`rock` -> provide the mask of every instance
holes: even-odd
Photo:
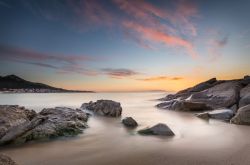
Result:
[[[159,100],[164,101],[169,101],[175,99],[179,99],[184,100],[182,99],[187,99],[192,93],[199,92],[212,87],[217,84],[221,83],[223,81],[217,81],[216,78],[211,78],[213,79],[210,79],[206,81],[196,85],[193,87],[185,89],[180,91],[175,94],[170,94],[165,97],[166,98],[162,98]]]
[[[174,110],[187,111],[198,111],[207,110],[211,110],[211,107],[207,106],[206,104],[201,102],[185,101],[179,101],[175,102],[172,106],[173,111]]]
[[[228,81],[230,82],[221,83],[213,87],[203,91],[192,94],[191,98],[190,96],[190,101],[192,101],[204,103],[214,109],[229,107],[237,103],[239,99],[239,94],[241,86],[239,82],[237,81]]]
[[[0,165],[16,165],[18,164],[9,157],[9,156],[2,154],[0,154]]]
[[[205,112],[201,113],[195,114],[196,116],[202,119],[208,120],[210,117],[208,112]]]
[[[130,127],[134,127],[138,126],[138,123],[131,117],[127,117],[123,119],[122,122],[125,126]]]
[[[5,105],[1,105],[0,108],[0,145],[12,143],[23,143],[27,141],[33,140],[37,140],[45,138],[54,138],[52,137],[75,135],[81,133],[83,129],[87,127],[86,123],[88,118],[88,116],[82,110],[78,110],[62,107],[50,108],[44,109],[38,114],[32,110],[25,109],[18,106]]]
[[[42,110],[39,114],[48,118],[41,124],[36,127],[25,135],[26,139],[31,140],[41,139],[48,138],[52,138],[62,136],[71,136],[76,135],[82,132],[84,128],[88,128],[86,123],[88,119],[88,117],[86,113],[79,109],[74,109],[63,107],[58,107],[54,108],[47,108]]]
[[[250,84],[240,90],[240,96],[239,107],[242,107],[246,105],[250,104]]]
[[[5,135],[10,128],[18,126],[28,122],[37,115],[35,111],[26,109],[17,105],[0,105],[0,139]]]
[[[228,109],[231,109],[232,110],[235,115],[236,113],[238,109],[238,108],[237,104],[235,104]]]
[[[175,135],[171,129],[165,124],[160,123],[150,128],[146,128],[138,131],[139,134],[148,135],[158,135],[169,136],[173,136]]]
[[[210,112],[206,112],[195,115],[200,118],[207,119],[211,118],[214,119],[223,120],[227,121],[225,120],[229,120],[234,116],[234,112],[230,109],[217,109],[219,110],[214,110]]]
[[[189,92],[199,92],[207,89],[212,87],[214,83],[218,82],[217,81],[216,78],[211,78],[213,79],[208,80],[197,85],[196,85],[189,90]]]
[[[169,101],[164,103],[158,104],[157,107],[158,107],[171,110],[188,111],[196,111],[211,110],[212,108],[208,106],[204,103],[200,102],[187,101],[183,100],[172,100],[174,101]]]
[[[29,131],[33,129],[40,124],[46,119],[42,117],[37,117],[33,119],[17,126],[11,127],[7,132],[0,140],[0,145],[7,144],[12,142],[16,140],[23,135]]]
[[[250,84],[250,76],[248,75],[244,76],[244,77],[241,81],[241,82],[243,85],[247,85]]]
[[[104,116],[117,117],[121,116],[122,110],[122,108],[119,102],[117,102],[110,100],[98,100],[95,102],[90,101],[92,102],[82,104],[81,108],[84,109],[94,112],[96,114]]]
[[[250,125],[250,104],[245,106],[244,106],[238,109],[237,114],[232,118],[230,122],[235,124],[246,125]]]
[[[156,107],[164,109],[171,109],[172,105],[178,100],[169,100],[171,101],[167,101],[157,104]]]

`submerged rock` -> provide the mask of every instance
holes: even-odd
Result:
[[[125,126],[130,127],[134,127],[138,126],[138,123],[131,117],[127,117],[123,119],[122,122]]]
[[[146,128],[138,131],[139,134],[148,135],[158,135],[169,136],[173,136],[175,135],[171,129],[165,124],[161,123],[158,124],[150,128]]]
[[[206,119],[213,118],[211,119],[225,120],[229,120],[234,116],[234,112],[230,109],[217,109],[219,110],[214,110],[210,112],[206,112],[197,114],[196,116],[200,118]]]
[[[118,102],[117,102],[110,100],[98,100],[95,102],[89,101],[91,102],[82,104],[81,108],[84,109],[94,112],[96,114],[104,116],[117,117],[121,116],[122,110],[121,104]]]
[[[232,118],[230,122],[235,124],[246,125],[250,125],[250,104],[245,106],[244,106],[238,109],[237,114]]]
[[[12,143],[23,143],[27,141],[53,137],[75,135],[81,133],[83,129],[87,127],[86,123],[88,118],[88,116],[83,111],[62,107],[50,108],[44,109],[38,114],[32,110],[25,109],[24,107],[4,105],[1,105],[0,108],[0,145]]]
[[[0,154],[0,165],[16,165],[18,164],[9,157],[9,156],[2,154]]]

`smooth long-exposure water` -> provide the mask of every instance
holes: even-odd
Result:
[[[33,110],[39,111],[43,108],[59,106],[65,106],[75,108],[79,108],[83,102],[95,101],[99,99],[109,99],[121,102],[123,109],[122,118],[112,118],[97,116],[91,116],[88,122],[89,128],[85,130],[83,134],[75,137],[60,138],[48,141],[38,142],[31,142],[24,145],[0,148],[0,152],[4,153],[8,155],[21,165],[82,165],[149,165],[198,164],[196,165],[205,164],[243,164],[250,165],[250,126],[240,126],[213,120],[207,121],[197,118],[191,113],[177,112],[165,110],[160,110],[154,107],[158,103],[155,99],[163,97],[167,93],[157,92],[143,92],[141,93],[90,93],[26,94],[0,94],[0,104],[17,104]],[[176,135],[175,137],[141,136],[136,133],[137,130],[158,123],[165,123],[173,130]],[[140,125],[135,129],[127,129],[121,123],[121,119],[128,116],[132,116]]]

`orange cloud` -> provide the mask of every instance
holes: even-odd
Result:
[[[175,77],[161,76],[157,76],[155,77],[150,77],[141,79],[137,79],[137,80],[146,81],[159,81],[174,80],[181,80],[184,78],[180,77]]]

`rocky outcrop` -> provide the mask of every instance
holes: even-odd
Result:
[[[250,125],[250,104],[245,106],[244,106],[238,109],[237,114],[232,118],[230,122],[235,124],[246,125]]]
[[[197,117],[204,119],[215,119],[228,121],[234,116],[234,112],[230,109],[218,109],[220,110],[215,110],[208,112],[207,112],[196,114]]]
[[[138,123],[131,117],[127,117],[123,119],[122,122],[126,127],[134,127],[138,126]]]
[[[206,81],[196,85],[193,87],[182,90],[173,95],[173,94],[168,95],[164,98],[163,98],[159,100],[165,101],[169,101],[175,99],[186,99],[192,94],[196,92],[199,92],[207,89],[212,87],[217,84],[224,82],[222,81],[217,81],[216,78],[211,78],[213,79],[210,79]]]
[[[219,80],[219,81],[214,78],[199,84],[193,87],[180,91],[175,94],[168,95],[164,98],[159,100],[165,101],[157,105],[157,107],[164,109],[176,110],[187,111],[205,110],[212,109],[219,109],[223,108],[232,109],[236,114],[237,109],[242,106],[246,105],[250,103],[250,77],[246,75],[243,79],[231,80]],[[192,109],[188,106],[194,106],[200,107]]]
[[[122,110],[121,104],[118,102],[117,102],[110,100],[98,100],[95,102],[89,101],[91,102],[82,104],[81,108],[85,110],[87,110],[91,111],[96,114],[104,116],[117,117],[121,116]]]
[[[246,105],[250,104],[250,84],[246,86],[247,87],[242,88],[240,92],[240,96],[239,107],[242,107]]]
[[[165,124],[161,123],[158,124],[150,128],[146,128],[138,131],[139,134],[148,135],[156,135],[169,136],[173,136],[175,135],[171,129]]]
[[[230,81],[232,82],[227,82],[219,84],[213,87],[203,91],[196,93],[192,94],[190,97],[190,101],[196,101],[201,102],[206,104],[214,109],[228,107],[230,107],[238,102],[241,85],[238,81]]]
[[[159,104],[156,106],[162,108],[166,109],[182,111],[196,111],[209,110],[213,109],[211,107],[207,106],[208,105],[202,102],[198,102],[182,100],[172,100],[174,101],[170,101],[163,103]]]
[[[75,135],[81,133],[83,129],[87,127],[86,123],[88,118],[88,116],[82,111],[78,109],[73,109],[62,107],[50,108],[44,109],[39,113],[37,113],[32,110],[25,109],[24,107],[15,106],[7,105],[1,105],[0,108],[0,145],[12,143],[23,143],[27,141],[36,140],[47,138],[51,138],[61,136],[70,136]]]
[[[18,164],[9,157],[9,156],[2,154],[0,154],[0,165],[16,165]]]

